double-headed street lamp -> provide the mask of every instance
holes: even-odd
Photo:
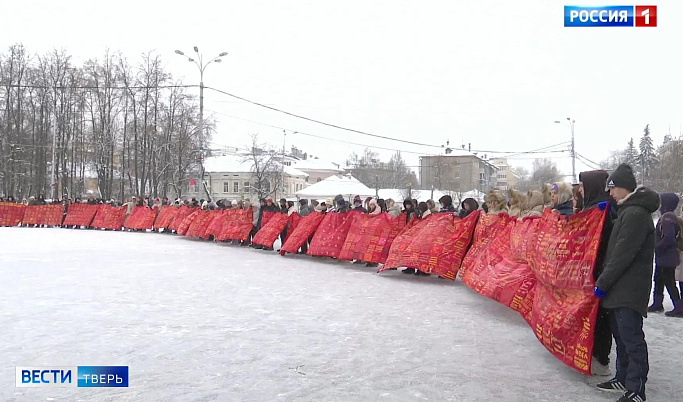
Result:
[[[218,63],[222,61],[220,58],[225,56],[229,53],[224,52],[204,63],[204,59],[203,55],[199,53],[198,47],[194,45],[193,49],[197,56],[197,60],[185,55],[181,50],[175,50],[175,53],[182,56],[187,57],[188,61],[193,63],[198,67],[200,74],[200,100],[199,123],[199,142],[200,164],[200,185],[203,190],[203,181],[204,172],[203,161],[204,147],[203,143],[204,138],[203,98],[203,89],[204,91],[203,78],[205,69],[213,62]],[[202,190],[198,190],[197,192],[198,196]],[[207,194],[209,199],[211,194]]]

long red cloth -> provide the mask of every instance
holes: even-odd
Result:
[[[262,245],[269,248],[272,247],[275,241],[285,228],[290,218],[286,214],[280,213],[276,213],[270,217],[265,225],[257,232],[252,241],[252,243]],[[269,212],[264,212],[264,220],[265,218],[265,214]]]
[[[480,211],[475,211],[467,217],[462,219],[450,213],[439,213],[430,215],[426,218],[405,229],[393,242],[386,262],[379,272],[392,268],[405,267],[414,268],[426,273],[439,275],[444,278],[454,280],[456,276],[470,244]]]
[[[26,206],[22,204],[10,203],[6,203],[2,202],[4,203],[0,203],[0,226],[16,226],[22,221],[26,208]]]
[[[152,229],[156,216],[156,211],[144,206],[136,206],[133,210],[128,218],[125,222],[124,227],[130,229],[136,229],[141,230]]]
[[[65,226],[83,226],[88,227],[91,223],[99,209],[100,205],[92,204],[73,203],[68,206],[67,216],[62,224]]]
[[[22,221],[23,224],[28,225],[49,225],[54,226],[62,224],[64,207],[63,205],[34,205],[26,207]]]
[[[302,218],[293,230],[289,232],[285,243],[281,248],[280,254],[284,255],[286,253],[295,253],[311,238],[326,215],[324,213],[314,212]]]
[[[338,258],[349,230],[356,217],[360,212],[353,211],[344,213],[328,213],[318,227],[313,237],[307,254],[315,256],[325,256],[334,258]]]
[[[91,225],[96,228],[120,230],[123,226],[127,209],[127,206],[117,207],[112,207],[108,205],[101,205]]]
[[[176,216],[180,210],[180,207],[168,206],[163,206],[159,212],[157,216],[153,225],[154,229],[168,229],[171,223]]]
[[[359,260],[372,263],[384,263],[388,257],[389,251],[394,240],[406,225],[406,217],[404,213],[397,217],[392,217],[386,213],[375,215],[362,214],[356,215],[355,219],[350,228],[339,256],[339,259],[348,260]]]
[[[224,215],[222,228],[216,238],[217,241],[234,240],[247,241],[253,228],[253,210],[231,209],[226,211]]]

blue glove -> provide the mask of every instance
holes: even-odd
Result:
[[[607,201],[602,201],[604,202],[600,202],[598,205],[599,210],[603,211],[604,210],[609,206],[609,202]]]
[[[594,294],[597,298],[602,299],[607,296],[607,293],[597,287],[595,287],[594,290]]]

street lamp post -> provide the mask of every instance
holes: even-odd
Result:
[[[204,148],[203,142],[204,140],[204,128],[203,105],[203,98],[204,100],[203,92],[204,88],[203,79],[204,71],[212,62],[219,63],[223,60],[219,57],[225,57],[228,53],[224,51],[204,64],[204,56],[199,53],[198,47],[194,45],[193,50],[197,55],[198,61],[192,58],[187,56],[180,50],[175,50],[175,53],[188,58],[188,61],[193,63],[197,66],[200,73],[200,99],[199,122],[199,150],[200,172],[200,182],[199,184],[201,189],[197,191],[198,196],[204,188],[203,176],[204,178],[204,168],[203,164]],[[212,197],[207,193],[209,199]]]

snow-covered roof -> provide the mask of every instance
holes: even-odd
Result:
[[[362,197],[374,196],[375,191],[369,188],[349,174],[344,175],[333,175],[321,181],[299,191],[296,194],[298,198],[304,198],[323,199],[335,196],[341,194],[347,200],[351,197],[358,195]]]
[[[432,196],[432,190],[411,190],[411,196],[415,199],[420,202],[424,201],[425,202],[430,199],[436,201],[444,195],[447,194],[443,192],[435,189]],[[390,198],[399,203],[403,202],[407,193],[408,189],[380,189],[378,193],[380,198],[385,199],[385,200]]]
[[[253,169],[253,162],[245,157],[232,154],[207,157],[204,161],[204,169],[206,173],[217,172],[225,172],[236,173],[251,172]]]
[[[209,157],[204,160],[204,170],[208,173],[248,173],[253,171],[253,161],[244,155],[227,154],[227,155]],[[307,177],[308,174],[291,166],[284,165],[284,172],[289,175]],[[280,163],[273,161],[273,164],[280,168]]]
[[[307,159],[297,161],[293,166],[301,170],[325,170],[338,172],[342,172],[342,169],[337,164],[319,159]]]

